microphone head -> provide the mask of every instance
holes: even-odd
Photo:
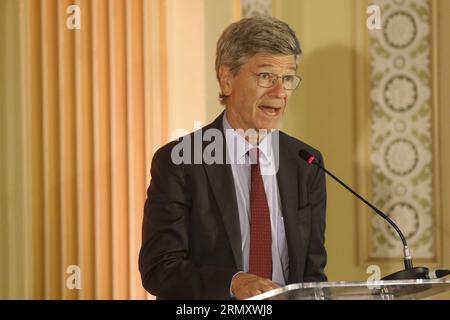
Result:
[[[310,164],[317,164],[316,157],[307,151],[303,149],[301,151],[300,149],[299,155],[303,160]]]

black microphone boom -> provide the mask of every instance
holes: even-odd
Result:
[[[403,249],[405,270],[402,270],[382,278],[382,280],[397,280],[420,279],[440,278],[450,273],[448,270],[436,270],[440,272],[430,272],[429,268],[421,267],[415,267],[414,269],[410,251],[405,238],[398,226],[387,215],[377,208],[335,176],[320,164],[312,154],[305,150],[301,150],[298,155],[308,163],[316,166],[330,176],[373,210],[384,219],[396,230],[400,237],[403,244],[404,250]]]

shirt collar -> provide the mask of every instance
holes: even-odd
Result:
[[[249,150],[256,147],[250,143],[241,135],[237,133],[235,129],[232,128],[228,121],[226,111],[225,112],[223,118],[223,127],[225,134],[226,141],[229,154],[231,161],[235,160],[234,164],[235,163],[241,164],[245,163],[245,156]],[[260,142],[258,147],[260,151],[260,158],[263,157],[267,161],[272,162],[272,132],[269,132]]]

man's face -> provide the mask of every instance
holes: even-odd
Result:
[[[238,73],[234,76],[229,68],[221,66],[220,74],[222,87],[222,91],[228,96],[226,103],[227,117],[231,125],[235,129],[241,129],[245,130],[252,129],[265,129],[269,130],[278,128],[281,119],[285,111],[286,105],[293,90],[286,90],[283,85],[281,78],[279,78],[276,84],[270,88],[263,88],[258,85],[258,78],[255,74],[266,73],[272,73],[279,76],[294,75],[296,70],[295,55],[274,55],[262,53],[258,53],[249,59],[240,69]]]

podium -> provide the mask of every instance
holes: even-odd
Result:
[[[292,284],[260,294],[247,300],[409,300],[430,298],[441,293],[450,292],[450,279],[444,279],[420,280],[403,280],[381,281],[357,282],[317,282]]]

